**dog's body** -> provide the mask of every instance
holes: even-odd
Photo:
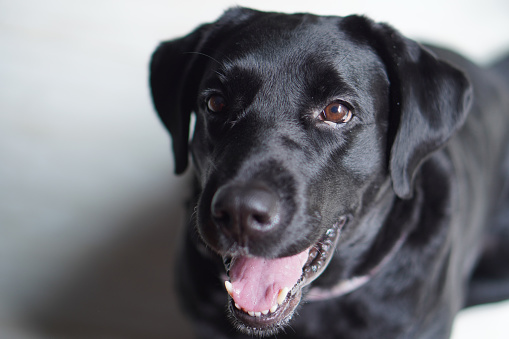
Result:
[[[151,83],[155,107],[172,135],[177,174],[187,167],[190,112],[197,114],[191,149],[196,172],[196,199],[190,207],[190,222],[177,271],[183,302],[199,324],[196,329],[202,338],[240,338],[278,333],[276,338],[448,338],[455,314],[465,306],[509,298],[509,67],[500,62],[497,71],[481,69],[451,52],[421,46],[387,27],[356,16],[343,18],[265,13],[239,8],[230,10],[215,23],[202,26],[187,37],[162,44],[152,58]]]

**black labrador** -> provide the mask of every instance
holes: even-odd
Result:
[[[190,205],[190,222],[179,260],[177,273],[182,302],[195,320],[200,338],[248,338],[254,335],[278,338],[449,338],[455,314],[465,306],[501,300],[509,296],[509,58],[485,70],[451,52],[421,45],[408,39],[390,27],[360,16],[330,17],[301,14],[268,13],[234,7],[213,23],[205,24],[183,38],[162,43],[152,56],[150,81],[155,108],[172,136],[176,173],[182,173],[188,165],[188,146],[193,160],[195,175],[195,199]],[[190,118],[195,113],[194,135],[189,143]]]

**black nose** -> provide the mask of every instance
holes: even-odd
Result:
[[[260,183],[251,183],[247,184],[231,184],[221,187],[215,194],[212,200],[211,209],[212,216],[214,223],[220,227],[223,231],[240,240],[251,235],[269,231],[275,228],[279,224],[280,218],[280,207],[278,195],[265,185]]]

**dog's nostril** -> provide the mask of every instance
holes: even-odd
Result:
[[[227,229],[229,233],[244,234],[249,234],[250,231],[268,231],[278,224],[280,216],[278,196],[271,190],[264,185],[260,184],[245,184],[247,185],[230,184],[219,189],[214,196],[211,205],[211,212],[214,223],[220,227]]]
[[[252,215],[253,221],[259,224],[268,224],[272,222],[271,217],[272,216],[268,213],[264,214],[254,214]]]
[[[278,202],[270,197],[260,197],[261,199],[255,203],[251,201],[251,205],[247,205],[240,211],[242,215],[246,218],[247,226],[253,228],[258,228],[267,229],[271,227],[276,224],[279,220],[279,207]]]

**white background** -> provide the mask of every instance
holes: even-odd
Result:
[[[238,4],[260,9],[292,12],[305,11],[330,15],[365,14],[379,21],[389,22],[410,37],[452,47],[480,63],[486,63],[509,50],[509,0],[463,1],[431,0],[411,2],[403,0],[369,1],[244,1],[74,0],[1,0],[0,5],[0,338],[189,338],[189,325],[179,312],[172,289],[173,253],[183,216],[181,208],[186,195],[186,178],[173,177],[168,136],[152,110],[147,83],[147,65],[150,54],[159,41],[186,34],[200,23],[214,20],[227,7]],[[490,339],[509,339],[509,302],[463,311],[455,324],[453,339],[483,338]]]

